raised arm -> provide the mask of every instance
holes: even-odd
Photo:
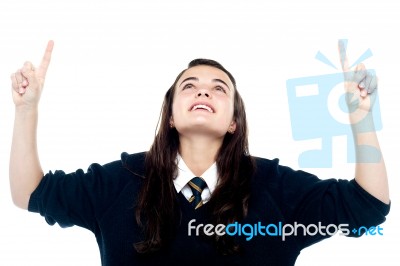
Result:
[[[30,196],[41,180],[43,176],[43,172],[40,164],[37,147],[38,105],[45,81],[46,73],[50,63],[52,51],[54,45],[53,41],[49,41],[43,58],[39,66],[36,69],[31,62],[25,62],[22,68],[11,75],[12,87],[12,95],[15,106],[15,117],[13,134],[9,168],[10,185],[12,197],[14,204],[23,209],[27,209]]]
[[[345,44],[339,40],[339,50],[345,81],[345,88],[347,95],[347,102],[349,109],[349,116],[353,134],[355,146],[356,156],[355,179],[357,183],[373,196],[385,203],[390,203],[388,182],[385,164],[376,133],[373,118],[371,114],[372,108],[376,95],[377,83],[377,79],[375,75],[366,70],[363,64],[357,65],[354,71],[351,70],[348,63]]]

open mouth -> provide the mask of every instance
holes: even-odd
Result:
[[[211,113],[214,113],[214,111],[210,106],[203,104],[195,104],[190,110],[190,111],[201,110],[205,110]]]

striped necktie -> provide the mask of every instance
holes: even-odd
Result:
[[[195,209],[196,209],[202,206],[203,205],[203,201],[201,197],[201,194],[202,192],[207,186],[206,182],[200,177],[194,177],[193,179],[188,182],[188,184],[191,189],[193,193],[194,194],[190,197],[189,201]]]

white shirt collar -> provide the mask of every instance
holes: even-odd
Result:
[[[177,158],[178,166],[178,176],[174,180],[174,184],[175,188],[178,193],[183,189],[192,178],[196,176],[192,172],[187,166],[182,157],[178,154]],[[218,179],[217,174],[217,169],[215,161],[201,176],[205,181],[210,192],[210,194],[214,191],[217,184]]]

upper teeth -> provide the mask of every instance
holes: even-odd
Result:
[[[194,110],[201,109],[205,109],[212,113],[213,113],[213,110],[209,107],[205,105],[196,105],[192,108],[192,112]]]

